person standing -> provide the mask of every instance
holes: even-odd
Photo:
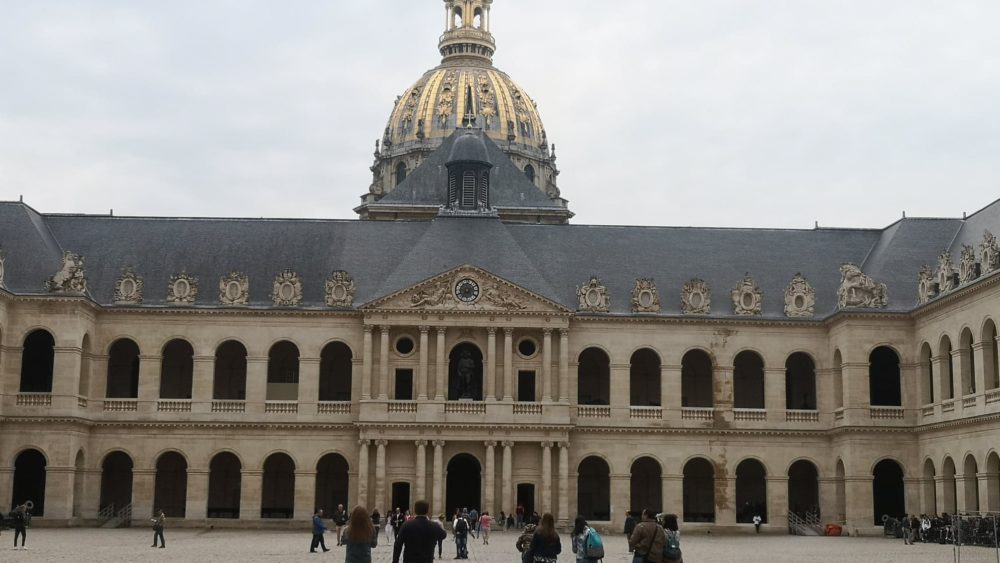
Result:
[[[524,516],[525,510],[523,504],[518,504],[515,511],[516,517],[515,525],[519,528],[523,527],[524,521]]]
[[[20,549],[25,551],[26,530],[27,522],[29,518],[28,512],[25,503],[17,506],[11,514],[15,531],[14,542],[14,548],[15,550],[19,549],[17,544],[19,536],[21,541]]]
[[[576,555],[576,561],[579,563],[597,563],[600,559],[592,558],[588,558],[586,554],[587,548],[587,536],[593,531],[582,516],[578,516],[575,520],[571,538],[571,543],[572,550]]]
[[[555,529],[555,522],[552,513],[545,513],[541,518],[539,524],[532,537],[530,545],[530,551],[533,563],[557,563],[558,556],[561,552],[561,541]]]
[[[404,563],[431,563],[433,559],[434,548],[437,542],[444,539],[447,535],[444,529],[430,521],[428,517],[429,507],[427,501],[419,500],[413,505],[416,516],[412,521],[402,525],[393,548],[393,556],[392,563],[399,563],[402,553]]]
[[[484,511],[480,517],[478,523],[480,530],[480,536],[482,537],[484,545],[488,545],[492,522],[492,518],[488,511]]]
[[[399,532],[401,528],[405,522],[405,516],[399,507],[397,507],[391,517],[392,530],[394,541],[398,536]]]
[[[341,537],[344,526],[347,524],[348,519],[348,515],[342,504],[338,504],[337,508],[333,515],[333,521],[336,527],[337,546],[342,545]]]
[[[378,531],[367,511],[364,507],[358,506],[352,512],[338,544],[345,546],[345,563],[372,563],[371,550],[377,546]]]
[[[755,528],[756,533],[759,534],[761,526],[762,520],[761,516],[759,514],[755,514],[753,517],[752,521]]]
[[[516,542],[516,547],[521,554],[522,563],[533,563],[533,556],[531,552],[531,545],[533,540],[535,529],[534,525],[528,524],[523,530]]]
[[[164,511],[161,509],[156,511],[156,515],[152,520],[152,526],[154,533],[154,540],[151,547],[156,548],[157,546],[157,542],[159,539],[159,548],[165,548],[164,531],[166,517]]]
[[[663,520],[662,525],[666,534],[666,545],[663,551],[663,563],[683,563],[682,552],[680,548],[680,535],[677,515],[673,514],[668,514],[663,516]]]
[[[312,537],[310,549],[310,553],[316,553],[316,547],[321,546],[324,553],[330,550],[325,545],[324,535],[326,528],[322,520],[323,510],[318,508],[312,519]]]
[[[902,538],[904,542],[904,545],[912,545],[911,528],[911,521],[909,515],[904,515],[901,522],[902,530]]]
[[[632,512],[627,512],[625,521],[624,526],[624,532],[626,540],[628,541],[632,534],[636,526],[636,522]],[[633,553],[633,547],[629,543],[629,553]]]
[[[666,534],[663,527],[659,524],[652,513],[647,508],[641,511],[641,520],[636,526],[629,538],[629,547],[635,554],[635,560],[640,558],[647,563],[662,563],[664,546],[666,542]]]

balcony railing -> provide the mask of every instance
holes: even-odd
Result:
[[[244,413],[246,410],[246,402],[243,400],[212,400],[212,413]]]
[[[710,421],[714,419],[714,413],[715,409],[710,407],[683,407],[681,410],[681,416],[682,420],[697,420]]]
[[[812,423],[819,422],[819,412],[815,410],[786,410],[786,422],[803,423]]]
[[[904,417],[904,410],[902,407],[892,406],[870,406],[870,417],[874,420],[902,420]]]
[[[541,415],[543,412],[543,405],[536,403],[529,403],[513,403],[513,415]]]
[[[736,408],[734,411],[734,420],[739,421],[766,421],[767,415],[767,411],[764,409]]]
[[[976,396],[972,395],[973,396],[969,396],[963,397],[962,401],[963,409],[970,409],[976,407]]]
[[[106,398],[104,401],[104,411],[109,412],[136,412],[138,409],[138,400],[130,398],[126,399]]]
[[[485,403],[479,402],[460,402],[449,402],[445,404],[445,412],[448,413],[473,415],[486,413],[486,407]]]
[[[955,407],[953,398],[948,400],[942,401],[942,412],[953,412]]]
[[[267,414],[294,414],[298,412],[298,405],[297,401],[277,401],[274,400],[270,401],[265,401],[265,407],[264,412]]]
[[[663,411],[662,407],[656,406],[632,406],[630,409],[630,418],[632,419],[655,420],[663,419]]]
[[[20,406],[37,407],[49,407],[52,403],[52,395],[49,393],[18,393],[16,400],[16,405]]]
[[[836,409],[833,414],[834,414],[834,420],[836,421],[840,421],[844,420],[845,416],[845,412],[843,407]]]
[[[985,400],[986,404],[989,404],[1000,401],[1000,388],[997,388],[986,391]]]
[[[393,401],[388,403],[387,407],[388,413],[416,413],[418,409],[416,402],[410,401]]]
[[[347,415],[351,414],[351,402],[333,401],[322,401],[317,404],[317,414],[336,414]]]
[[[601,419],[606,418],[611,418],[611,411],[610,406],[577,406],[577,418],[597,418]]]
[[[922,407],[921,413],[923,417],[931,417],[935,414],[934,413],[935,410],[933,405],[930,405]]]
[[[192,407],[192,403],[190,399],[161,399],[157,401],[157,411],[160,412],[176,413],[191,412]]]

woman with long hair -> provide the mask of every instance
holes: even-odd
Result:
[[[586,557],[586,545],[587,535],[592,531],[583,516],[577,516],[574,523],[571,540],[572,551],[576,554],[576,559],[578,563],[595,563],[600,560],[593,558]]]
[[[346,528],[340,541],[346,546],[346,556],[345,563],[372,563],[371,550],[377,545],[378,533],[366,508],[358,505],[352,512]]]
[[[556,563],[558,555],[561,551],[561,541],[555,527],[555,521],[552,513],[545,513],[541,518],[532,538],[530,550],[532,563]]]

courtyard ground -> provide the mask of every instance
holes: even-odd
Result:
[[[36,528],[29,531],[28,551],[12,551],[13,534],[5,531],[0,538],[0,562],[25,561],[51,562],[56,561],[91,562],[129,561],[180,563],[230,561],[251,562],[344,561],[343,548],[336,548],[332,533],[327,535],[329,553],[308,554],[308,546],[311,536],[308,529],[300,533],[269,531],[232,531],[166,530],[167,549],[150,549],[152,533],[143,529],[110,530],[96,529],[54,529]],[[952,546],[928,545],[904,546],[901,541],[878,538],[813,538],[778,535],[751,536],[688,535],[681,538],[686,563],[715,562],[778,563],[840,563],[865,562],[888,563],[940,563],[953,561]],[[516,535],[512,533],[494,533],[489,546],[470,538],[470,561],[481,563],[519,563],[519,558],[514,547]],[[631,563],[624,539],[620,537],[606,537],[607,563]],[[996,551],[980,548],[964,548],[961,561],[971,563],[996,562]],[[391,546],[384,543],[376,549],[375,563],[391,562]],[[564,535],[564,552],[558,561],[569,563],[575,562]],[[455,553],[454,544],[446,540],[444,547],[444,560],[452,560]]]

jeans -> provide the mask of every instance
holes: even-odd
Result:
[[[322,547],[323,551],[327,551],[327,547],[325,545],[325,540],[323,534],[314,534],[311,542],[310,551],[314,552],[317,546]]]
[[[467,558],[468,554],[467,547],[467,538],[466,534],[461,536],[456,536],[456,540],[457,556],[460,558]]]
[[[156,546],[159,540],[160,547],[165,547],[165,542],[162,528],[157,528],[159,529],[154,529],[154,535],[153,546]]]

